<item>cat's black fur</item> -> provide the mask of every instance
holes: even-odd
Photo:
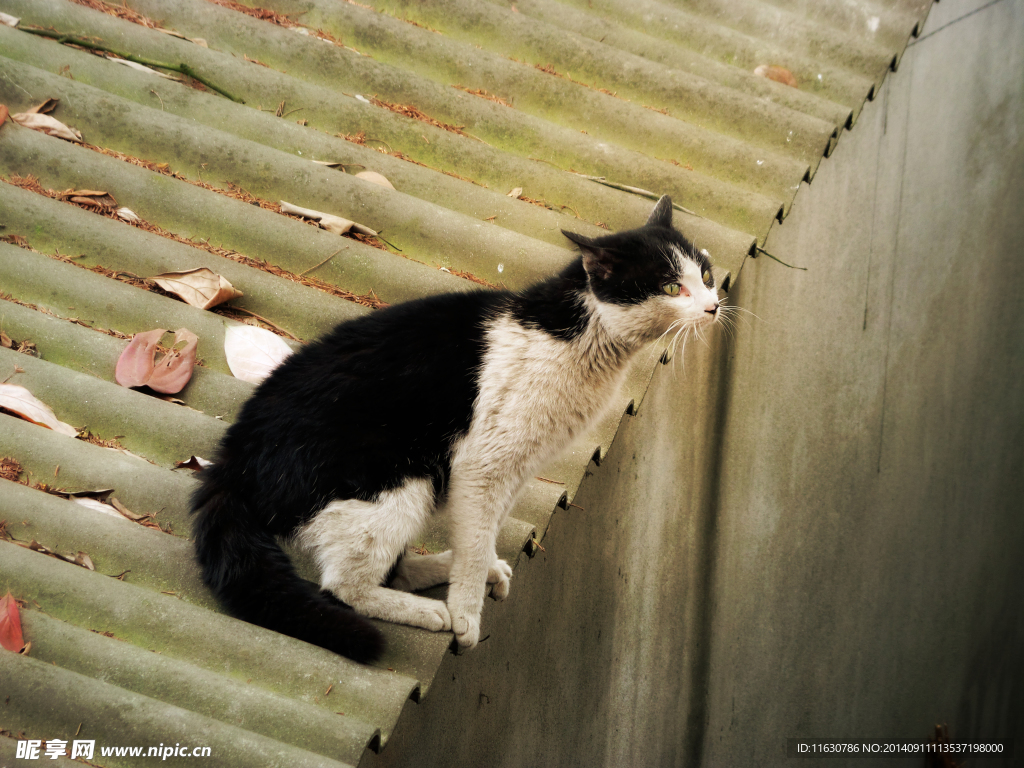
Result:
[[[452,445],[471,428],[488,323],[501,313],[568,343],[584,332],[591,317],[581,296],[591,288],[600,300],[625,305],[643,301],[676,275],[662,252],[670,242],[706,269],[707,260],[670,226],[671,202],[666,211],[643,228],[593,240],[566,232],[585,251],[560,274],[523,292],[479,291],[430,297],[387,308],[343,324],[290,357],[259,386],[225,436],[212,466],[199,473],[200,485],[192,499],[196,553],[205,581],[232,615],[367,663],[382,653],[383,636],[371,622],[299,577],[276,538],[289,536],[333,499],[370,500],[414,477],[430,478],[440,499],[449,476]]]

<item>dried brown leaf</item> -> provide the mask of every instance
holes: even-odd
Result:
[[[163,273],[150,278],[165,290],[178,296],[189,305],[202,309],[209,309],[225,302],[244,295],[241,291],[235,289],[227,279],[207,268],[203,267],[195,269]]]
[[[117,499],[111,495],[108,500],[111,506],[119,513],[123,516],[133,521],[138,522],[141,520],[149,517],[149,515],[139,515],[134,513],[129,510]]]
[[[799,87],[797,81],[791,71],[783,67],[772,65],[761,65],[754,69],[754,74],[795,88]]]
[[[117,5],[112,3],[103,2],[103,0],[71,0],[72,2],[140,25],[149,28],[156,28],[158,24],[134,10],[128,8],[126,4]]]
[[[67,555],[63,555],[39,543],[34,538],[29,545],[19,544],[33,551],[94,571],[95,567],[90,557],[86,553],[79,551],[75,556]]]
[[[22,471],[21,463],[12,457],[0,457],[0,479],[8,480],[14,482],[19,482]]]
[[[79,551],[72,562],[77,565],[84,567],[92,571],[96,570],[92,560],[87,553]]]
[[[469,135],[462,129],[466,126],[457,126],[441,122],[424,113],[413,105],[401,104],[385,101],[375,96],[367,100],[375,106],[381,107],[401,115],[424,122],[447,131],[468,137]]]
[[[318,222],[321,228],[340,235],[347,233],[351,231],[370,236],[377,236],[377,232],[365,226],[337,216],[314,210],[300,207],[281,200],[281,212],[301,216]]]
[[[79,430],[59,420],[48,406],[34,396],[25,388],[17,385],[4,383],[0,385],[0,408],[33,423],[46,427],[61,434],[73,437],[77,436]]]
[[[389,180],[383,175],[373,171],[362,171],[354,175],[357,176],[356,177],[372,183],[377,184],[386,188],[394,190],[395,188]]]
[[[54,489],[49,492],[54,494],[63,496],[69,499],[82,498],[94,499],[106,503],[114,492],[114,488],[100,488],[100,489],[64,491]]]
[[[181,400],[180,398],[176,398],[169,395],[158,395],[158,399],[175,404],[182,405],[186,405],[185,401]]]
[[[162,530],[158,524],[152,519],[154,515],[148,514],[136,514],[127,509],[119,500],[110,495],[109,500],[110,505],[124,518],[149,528],[157,530]]]
[[[182,34],[174,30],[164,28],[160,27],[156,27],[155,31],[174,37],[184,40],[188,41],[190,39]]]
[[[123,519],[122,517],[113,506],[98,499],[86,496],[80,496],[74,495],[69,497],[70,500],[80,505],[118,519]]]
[[[176,330],[174,345],[158,361],[154,361],[159,342],[166,332],[163,328],[136,334],[120,355],[115,372],[115,381],[122,386],[129,387],[149,386],[153,390],[165,394],[174,394],[180,391],[190,379],[195,365],[198,337],[186,328]]]
[[[187,461],[181,461],[175,462],[174,467],[176,469],[180,468],[189,469],[195,471],[201,471],[207,467],[212,465],[212,462],[197,456],[192,455]]]
[[[29,113],[48,114],[54,110],[59,103],[59,99],[51,97],[42,103],[26,111]]]
[[[71,190],[64,193],[64,197],[72,202],[79,204],[104,210],[117,209],[117,202],[115,198],[105,191],[89,190]]]
[[[453,87],[475,96],[489,100],[507,107],[512,107],[512,104],[506,100],[483,89],[471,89],[463,85],[455,84]]]
[[[11,119],[25,127],[42,132],[48,135],[78,143],[82,142],[81,133],[48,115],[30,112],[12,114]]]

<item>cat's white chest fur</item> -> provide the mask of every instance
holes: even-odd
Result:
[[[593,326],[572,341],[564,341],[543,331],[525,326],[505,315],[493,321],[486,335],[487,346],[478,380],[479,391],[469,431],[457,447],[452,467],[454,475],[486,466],[493,482],[493,472],[521,478],[555,455],[603,414],[621,385],[628,367],[625,358],[596,337]]]

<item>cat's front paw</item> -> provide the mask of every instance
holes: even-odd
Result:
[[[452,617],[452,630],[456,637],[460,650],[469,650],[475,647],[479,641],[480,625],[480,619],[479,615],[473,616],[457,615]]]
[[[512,569],[504,559],[497,559],[488,571],[487,583],[492,585],[491,595],[495,600],[502,601],[508,597],[510,586],[510,580],[512,576]]]
[[[449,631],[452,627],[452,620],[447,606],[443,601],[437,600],[429,600],[430,605],[422,613],[422,620],[419,625],[431,631],[439,632],[444,631]]]

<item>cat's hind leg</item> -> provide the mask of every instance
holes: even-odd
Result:
[[[419,533],[435,505],[433,486],[429,479],[414,479],[395,489],[381,493],[374,501],[347,499],[330,503],[299,531],[297,538],[300,544],[313,551],[321,572],[321,586],[361,614],[388,621],[422,627],[434,631],[443,631],[451,628],[450,614],[444,602],[380,586],[398,557]]]
[[[416,591],[449,582],[452,560],[452,551],[448,550],[442,553],[424,555],[410,552],[405,554],[399,562],[390,584],[391,588],[407,591]],[[488,572],[487,583],[492,586],[491,594],[497,600],[503,600],[508,596],[510,579],[512,575],[512,569],[505,560],[500,559],[495,555],[494,562]]]
[[[450,550],[441,553],[422,555],[417,553],[407,552],[397,564],[394,575],[390,583],[391,588],[410,592],[427,588],[446,583],[449,578],[452,560],[452,554]]]

